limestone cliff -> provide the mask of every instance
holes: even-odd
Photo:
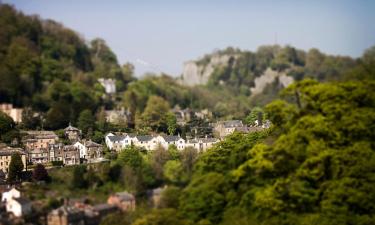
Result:
[[[214,71],[214,69],[220,66],[226,66],[229,62],[231,58],[235,58],[237,55],[220,54],[216,53],[209,57],[207,56],[199,60],[195,61],[189,61],[185,62],[182,75],[182,83],[190,86],[199,85],[203,85],[207,84],[209,78]]]

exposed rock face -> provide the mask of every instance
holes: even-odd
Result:
[[[223,66],[227,65],[231,57],[237,57],[234,55],[223,55],[215,54],[210,57],[210,58],[209,62],[207,64],[199,63],[199,61],[189,61],[184,64],[184,67],[182,77],[182,83],[190,86],[199,85],[206,85],[210,76],[214,71],[215,68],[219,66]]]
[[[222,54],[214,53],[208,57],[197,60],[185,62],[182,76],[181,83],[187,85],[191,86],[198,85],[206,85],[210,77],[216,68],[221,67],[229,66],[231,62],[236,63],[236,59],[238,58],[239,54]],[[254,82],[255,86],[253,87],[249,87],[252,94],[253,95],[261,94],[267,85],[273,83],[277,78],[283,87],[286,87],[291,84],[295,80],[291,77],[286,75],[286,72],[278,72],[268,67],[261,76],[255,78]]]
[[[272,83],[278,78],[280,83],[284,86],[282,87],[286,87],[292,83],[293,83],[294,79],[291,77],[282,72],[278,72],[269,68],[267,68],[267,69],[262,76],[255,78],[254,83],[255,83],[255,87],[250,88],[252,95],[260,94],[266,86],[267,84],[271,84]]]

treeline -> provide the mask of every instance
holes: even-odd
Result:
[[[40,114],[45,120],[45,124],[38,125],[50,129],[57,129],[67,125],[69,121],[75,123],[80,113],[86,109],[94,113],[102,106],[111,106],[111,101],[102,97],[105,91],[96,80],[100,77],[117,79],[116,87],[120,91],[124,91],[128,83],[134,79],[132,76],[134,68],[131,64],[119,65],[115,55],[102,39],[94,39],[88,44],[75,32],[52,20],[43,20],[36,16],[26,16],[9,5],[1,4],[0,9],[0,80],[0,102],[12,103],[17,107],[27,107]]]

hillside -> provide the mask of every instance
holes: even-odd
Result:
[[[0,9],[0,103],[11,103],[18,107],[28,107],[42,115],[45,115],[47,127],[55,129],[65,126],[71,121],[75,123],[80,112],[87,109],[94,112],[102,105],[107,104],[105,99],[101,99],[105,91],[96,80],[101,77],[116,79],[116,86],[119,91],[123,91],[132,79],[132,65],[127,64],[122,67],[118,64],[116,56],[106,44],[104,40],[95,39],[88,43],[74,31],[54,21],[41,19],[37,16],[27,16],[8,5],[2,4]]]
[[[189,61],[184,64],[184,68],[182,76],[182,83],[192,86],[195,85],[205,85],[209,87],[221,86],[228,89],[235,94],[239,94],[253,97],[260,94],[268,94],[267,86],[272,85],[278,89],[285,87],[295,81],[301,80],[305,78],[313,78],[319,81],[324,81],[341,80],[344,74],[357,65],[357,60],[349,57],[335,56],[327,55],[316,49],[312,49],[307,52],[288,46],[283,47],[275,45],[273,46],[260,46],[256,52],[247,51],[231,48],[214,52],[194,61]],[[279,91],[275,91],[274,95]]]

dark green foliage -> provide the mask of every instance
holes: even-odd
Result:
[[[41,164],[37,164],[33,171],[33,179],[37,181],[47,181],[49,180],[49,176],[47,171],[43,165]]]
[[[203,218],[207,219],[215,224],[220,221],[222,213],[226,203],[225,199],[226,183],[224,176],[218,173],[208,173],[195,179],[193,179],[189,185],[183,192],[180,199],[180,208],[183,214],[188,218],[194,221],[198,221]]]
[[[187,225],[191,224],[190,222],[182,218],[176,210],[168,208],[169,209],[157,209],[152,211],[152,212],[141,218],[136,220],[132,225]]]
[[[78,118],[78,126],[80,130],[82,130],[83,133],[89,136],[91,136],[95,127],[95,119],[90,110],[86,109],[81,112]]]
[[[87,170],[86,166],[82,165],[77,165],[79,166],[75,166],[73,170],[73,176],[71,182],[71,188],[75,188],[79,189],[86,188],[88,184],[87,179],[86,181],[85,177],[84,177],[87,171]]]
[[[22,161],[21,156],[19,153],[14,153],[13,155],[12,153],[10,164],[9,162],[8,180],[10,182],[19,181],[21,176],[21,174],[25,166]]]

